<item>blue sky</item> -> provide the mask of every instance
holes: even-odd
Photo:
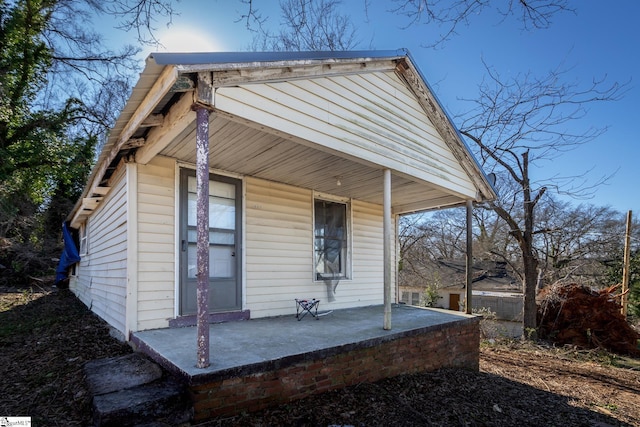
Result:
[[[533,175],[542,179],[557,175],[564,176],[580,175],[589,171],[590,182],[598,181],[601,177],[615,174],[606,185],[599,187],[592,199],[573,201],[610,206],[623,213],[633,209],[635,218],[640,215],[640,192],[637,187],[639,177],[637,165],[640,161],[640,141],[635,130],[640,117],[640,26],[636,23],[640,15],[640,1],[632,0],[601,1],[597,0],[572,1],[577,12],[557,15],[549,29],[522,31],[519,23],[512,19],[503,20],[501,16],[490,11],[473,19],[468,27],[460,27],[458,35],[438,49],[424,48],[425,44],[431,42],[439,29],[419,24],[403,29],[407,23],[406,19],[388,12],[393,5],[391,0],[368,0],[368,14],[364,14],[365,0],[343,1],[343,13],[348,13],[356,26],[360,49],[409,49],[417,64],[450,114],[454,115],[469,107],[461,98],[474,98],[485,73],[482,59],[505,77],[528,72],[541,76],[560,65],[570,70],[564,77],[587,85],[594,79],[606,78],[610,82],[628,83],[628,90],[622,100],[593,106],[585,117],[572,125],[578,130],[592,127],[608,127],[607,132],[593,141],[550,162],[541,163]],[[239,0],[183,0],[175,5],[180,14],[169,28],[158,22],[160,40],[171,51],[196,51],[200,50],[243,51],[248,49],[253,35],[239,19],[248,6]],[[254,6],[269,18],[268,25],[276,32],[280,22],[278,2],[274,0],[253,0]],[[128,40],[124,34],[123,41],[134,43],[135,39]]]

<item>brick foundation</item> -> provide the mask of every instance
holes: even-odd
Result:
[[[306,397],[313,394],[329,391],[364,382],[371,382],[394,376],[434,370],[445,367],[452,367],[479,370],[479,318],[468,318],[461,321],[411,331],[394,339],[363,341],[347,349],[325,349],[288,362],[284,360],[268,365],[269,369],[226,378],[216,378],[209,381],[194,381],[189,388],[193,401],[195,421],[201,421],[224,415],[232,415],[244,411],[255,411]]]

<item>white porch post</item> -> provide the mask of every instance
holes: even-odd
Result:
[[[391,207],[391,171],[385,168],[384,173],[383,198],[383,248],[384,276],[384,315],[383,330],[391,330],[391,291],[392,269],[392,258],[391,254],[392,236]]]
[[[208,317],[209,307],[208,303],[209,285],[209,159],[209,110],[200,106],[195,106],[196,116],[196,198],[197,260],[196,258],[197,272],[197,368],[207,368],[210,364],[209,351],[209,326]]]

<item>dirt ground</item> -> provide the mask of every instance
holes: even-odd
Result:
[[[604,352],[551,347],[541,344],[524,344],[514,341],[482,342],[479,373],[452,369],[385,380],[372,384],[366,383],[255,413],[212,421],[199,426],[429,426],[640,426],[640,360],[617,356]],[[110,337],[108,328],[94,316],[69,292],[36,287],[29,290],[0,289],[0,377],[3,390],[0,394],[0,416],[31,416],[35,426],[91,426],[90,399],[84,381],[82,366],[88,360],[130,353],[129,347]]]

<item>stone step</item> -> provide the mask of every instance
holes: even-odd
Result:
[[[135,387],[155,381],[162,377],[162,370],[159,366],[142,355],[138,353],[134,353],[123,356],[96,360],[87,362],[84,367],[87,384],[91,393],[95,396]]]
[[[139,353],[135,353],[124,356],[87,362],[84,368],[88,387],[93,396],[93,411],[94,425],[98,427],[121,426],[174,426],[187,423],[192,415],[191,405],[184,387],[170,377],[163,376],[162,368]]]
[[[191,417],[190,404],[181,385],[171,381],[157,381],[152,383],[94,397],[93,404],[94,422],[95,426],[104,427],[136,426],[153,423],[160,425],[164,424],[174,426],[188,422]]]

